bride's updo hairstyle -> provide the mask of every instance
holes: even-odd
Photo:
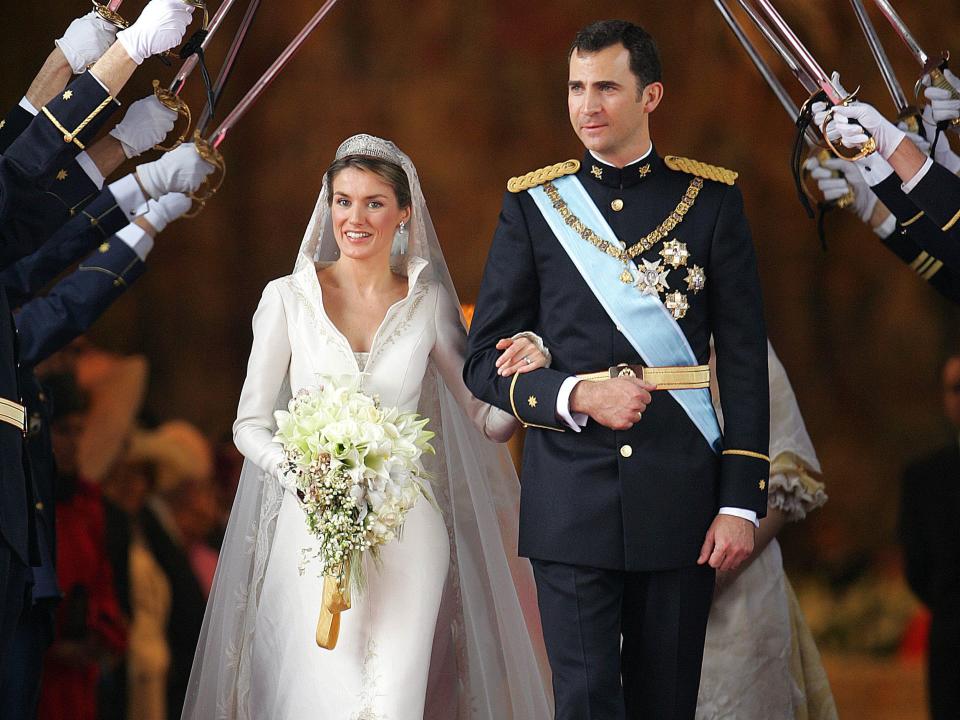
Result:
[[[393,189],[400,208],[405,209],[411,207],[411,193],[407,176],[399,165],[384,159],[363,155],[348,155],[335,160],[326,171],[325,177],[327,189],[327,205],[332,207],[333,199],[333,183],[338,174],[346,168],[353,168],[373,173],[389,184]]]

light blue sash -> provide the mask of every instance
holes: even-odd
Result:
[[[612,320],[618,326],[648,366],[694,366],[699,364],[681,328],[657,297],[641,294],[635,286],[623,283],[618,279],[624,268],[621,262],[590,244],[566,223],[542,187],[538,186],[528,190],[558,240]],[[684,410],[715,452],[720,452],[722,439],[709,389],[668,390]],[[553,182],[571,212],[602,238],[615,242],[616,236],[576,176],[568,175]]]

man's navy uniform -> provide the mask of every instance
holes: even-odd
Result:
[[[87,73],[74,80],[62,94],[50,102],[0,157],[0,271],[40,247],[56,230],[63,220],[62,202],[43,189],[98,130],[115,101],[95,78]],[[0,654],[8,644],[27,596],[30,580],[30,564],[39,561],[35,527],[32,520],[33,494],[24,465],[24,436],[26,421],[19,381],[15,330],[5,290],[0,286],[0,407],[0,520]]]
[[[669,308],[700,365],[707,365],[714,338],[725,428],[721,454],[714,450],[671,394],[657,390],[639,422],[627,431],[613,431],[591,420],[577,433],[558,418],[558,393],[571,375],[604,371],[620,364],[644,365],[639,354],[604,309],[548,225],[529,192],[543,192],[541,184],[568,171],[547,169],[519,178],[506,195],[488,259],[470,331],[464,379],[474,395],[512,413],[528,428],[523,456],[519,551],[532,560],[560,718],[617,718],[632,717],[694,716],[705,629],[714,581],[713,569],[696,563],[708,529],[721,507],[766,513],[768,469],[768,387],[766,336],[755,256],[734,172],[681,159],[662,159],[653,149],[644,159],[622,168],[605,165],[587,152],[575,175],[616,235],[628,248],[660,228],[649,248],[636,257],[632,275]],[[541,336],[552,355],[552,366],[507,378],[496,375],[497,341],[529,329]]]

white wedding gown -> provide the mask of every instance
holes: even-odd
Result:
[[[366,561],[366,588],[353,596],[353,607],[342,615],[339,642],[333,652],[318,647],[314,639],[323,585],[317,560],[312,560],[301,574],[302,551],[313,546],[298,500],[289,490],[282,499],[257,611],[251,658],[250,717],[265,720],[419,720],[424,717],[431,662],[441,664],[457,653],[456,631],[435,633],[446,589],[455,592],[449,580],[451,530],[438,509],[422,498],[408,516],[401,539],[382,548],[380,565]],[[416,412],[428,364],[432,362],[462,409],[489,438],[504,442],[516,428],[512,416],[472,398],[461,377],[466,339],[458,308],[442,285],[417,279],[427,262],[414,258],[409,264],[408,295],[388,310],[367,354],[356,353],[324,312],[321,288],[312,266],[268,284],[254,318],[254,341],[233,433],[243,455],[271,474],[283,458],[281,446],[273,441],[275,404],[287,380],[292,391],[318,383],[318,376],[361,376],[364,391],[378,395],[383,405]],[[433,718],[457,717],[457,675],[436,673],[430,692]],[[455,602],[450,601],[438,626],[456,625]]]

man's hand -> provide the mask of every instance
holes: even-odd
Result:
[[[55,41],[56,46],[60,49],[70,65],[74,74],[81,74],[101,57],[114,42],[117,31],[116,26],[106,21],[94,10],[73,21],[68,27],[63,36]]]
[[[178,117],[177,112],[166,107],[152,94],[131,104],[122,121],[108,133],[119,141],[127,158],[136,157],[160,143],[173,128]]]
[[[583,413],[602,425],[614,430],[628,430],[642,418],[642,414],[652,399],[651,392],[656,386],[636,378],[622,377],[597,383],[586,381],[578,382],[570,396],[570,410],[575,413]]]
[[[116,39],[122,46],[131,60],[139,66],[145,58],[167,51],[180,43],[191,21],[194,7],[180,0],[150,0],[136,21],[126,29],[117,33]]]
[[[716,570],[723,572],[735,571],[753,552],[755,537],[755,527],[750,521],[733,515],[718,514],[709,528],[697,562],[700,566],[707,563]]]
[[[196,191],[208,175],[214,171],[214,167],[199,156],[193,143],[185,143],[162,156],[159,160],[139,165],[136,170],[136,174],[144,190],[150,197],[157,199],[170,192],[192,193]]]

